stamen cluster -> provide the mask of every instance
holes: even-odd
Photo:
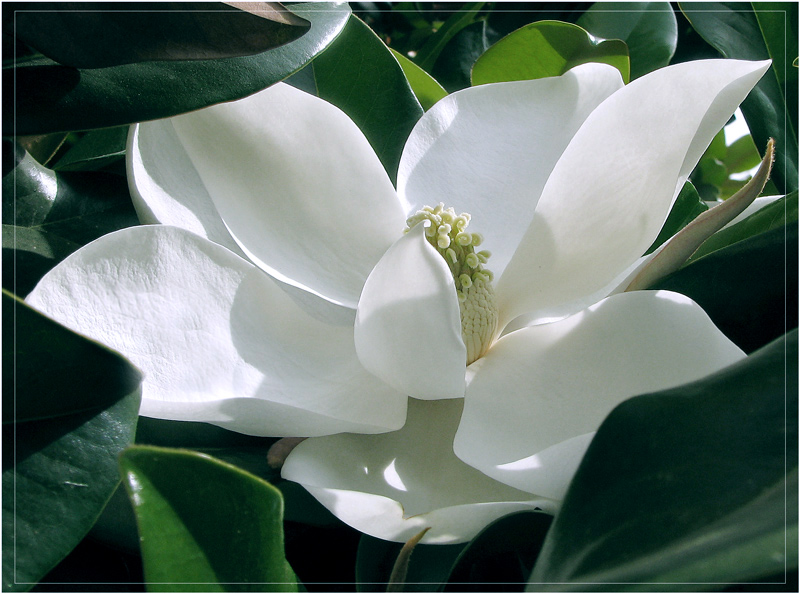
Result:
[[[482,234],[466,231],[472,216],[467,213],[456,214],[452,207],[445,208],[442,202],[435,207],[425,206],[407,219],[407,227],[404,232],[408,232],[411,228],[424,221],[430,221],[431,225],[425,229],[426,238],[439,252],[448,264],[455,282],[459,301],[463,302],[466,298],[464,291],[477,283],[489,284],[493,279],[493,273],[483,266],[492,254],[486,250],[475,252],[475,248],[483,244]]]
[[[456,214],[452,207],[445,208],[442,202],[435,207],[425,206],[407,219],[406,232],[418,224],[429,220],[430,224],[425,230],[426,239],[441,254],[448,266],[453,277],[459,302],[462,326],[462,335],[467,351],[467,365],[481,357],[488,349],[495,337],[498,315],[494,300],[493,273],[484,267],[491,254],[486,250],[475,252],[475,248],[481,245],[483,238],[480,234],[466,231],[472,217],[467,213]]]

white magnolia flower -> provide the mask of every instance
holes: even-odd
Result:
[[[696,380],[743,357],[691,300],[673,293],[641,291],[606,297],[655,239],[675,198],[706,147],[768,67],[768,63],[715,60],[668,66],[624,87],[617,70],[602,64],[582,65],[557,78],[478,86],[447,96],[421,118],[404,148],[396,190],[361,131],[337,107],[281,83],[245,99],[132,128],[128,153],[131,188],[142,222],[155,224],[111,233],[76,252],[44,277],[27,301],[61,322],[121,351],[145,372],[141,414],[162,418],[211,422],[243,433],[274,436],[321,436],[300,444],[287,459],[283,476],[301,483],[341,519],[371,535],[402,542],[429,525],[425,542],[460,542],[507,512],[537,507],[554,512],[594,431],[613,406],[631,396]]]

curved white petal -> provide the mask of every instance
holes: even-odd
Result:
[[[432,206],[442,202],[460,212],[470,212],[473,222],[469,230],[481,233],[486,237],[485,248],[493,253],[489,267],[497,276],[501,275],[531,221],[538,198],[557,160],[588,115],[607,97],[623,86],[619,71],[607,65],[594,63],[578,66],[560,77],[482,85],[466,89],[449,95],[424,114],[413,130],[404,149],[398,172],[398,192],[412,213],[426,204]]]
[[[433,544],[466,542],[493,520],[512,512],[537,508],[552,512],[554,504],[495,482],[456,458],[451,447],[462,406],[461,399],[426,402],[410,399],[407,424],[399,431],[378,436],[340,435],[305,440],[292,451],[282,469],[282,477],[299,483],[344,522],[371,536],[397,542],[405,542],[427,527],[431,528],[421,542]]]
[[[369,276],[358,304],[355,326],[355,345],[358,356],[365,368],[399,391],[420,399],[454,398],[463,396],[466,359],[466,348],[462,339],[460,311],[453,278],[444,260],[424,237],[424,225],[418,224],[396,242],[386,253]]]
[[[455,439],[455,452],[460,458],[495,479],[537,495],[561,500],[591,436],[614,406],[635,395],[662,390],[696,380],[744,358],[744,354],[716,328],[702,309],[687,297],[666,291],[639,291],[612,296],[582,312],[558,322],[526,328],[502,337],[484,358],[466,391],[464,414]]]
[[[203,183],[175,133],[170,118],[131,125],[128,137],[126,160],[129,187],[133,204],[141,222],[145,224],[161,224],[181,227],[226,247],[240,255],[244,255],[227,230]]]
[[[501,316],[501,325],[520,314],[592,295],[640,257],[659,233],[675,197],[708,144],[767,69],[770,62],[748,62],[732,60],[709,60],[684,63],[660,69],[633,82],[604,101],[587,119],[561,157],[545,187],[532,222],[496,288]]]
[[[319,435],[344,431],[378,432],[398,429],[405,420],[406,397],[384,385],[361,367],[355,354],[352,327],[328,326],[305,313],[263,272],[226,249],[179,228],[158,225],[129,228],[103,237],[70,256],[45,276],[26,301],[67,326],[118,350],[144,372],[142,415],[160,418],[209,422],[253,435]]]
[[[248,97],[172,118],[173,127],[233,237],[252,261],[277,278],[351,308],[355,306],[366,276],[381,256],[403,231],[405,216],[387,174],[363,134],[345,114],[331,104],[281,83]]]

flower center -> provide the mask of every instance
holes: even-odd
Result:
[[[406,232],[418,224],[429,220],[431,224],[425,229],[425,235],[430,244],[442,255],[450,270],[454,280],[460,308],[462,328],[462,338],[467,348],[467,366],[484,355],[494,340],[498,321],[498,313],[494,297],[492,272],[483,267],[492,253],[485,250],[476,252],[475,248],[481,245],[483,238],[480,234],[466,231],[472,217],[467,213],[456,214],[452,207],[445,208],[442,202],[435,207],[425,206],[407,219]]]

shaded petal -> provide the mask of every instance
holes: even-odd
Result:
[[[28,303],[60,322],[121,352],[145,373],[141,414],[159,418],[210,422],[240,432],[257,435],[317,435],[346,431],[378,432],[396,429],[404,423],[406,398],[379,381],[361,367],[355,354],[352,328],[326,325],[305,313],[259,269],[225,249],[182,229],[165,226],[145,226],[126,229],[103,237],[77,251],[45,276],[27,299]]]
[[[462,339],[460,311],[453,278],[444,260],[424,237],[425,226],[418,224],[396,242],[386,253],[369,276],[358,304],[355,326],[355,343],[358,356],[365,368],[401,392],[421,399],[454,398],[463,396],[466,359],[466,348]]]
[[[486,238],[485,248],[493,253],[489,267],[497,277],[501,274],[531,221],[538,198],[556,162],[585,119],[604,99],[623,86],[619,71],[605,64],[584,64],[559,77],[482,85],[454,93],[441,100],[422,117],[413,130],[404,149],[398,173],[398,192],[412,213],[425,205],[435,206],[439,201],[472,215],[470,230],[482,233]]]
[[[244,255],[227,230],[202,181],[176,135],[170,118],[132,125],[129,132],[126,159],[129,186],[133,204],[141,222],[145,224],[161,224],[181,227],[226,247],[240,255]]]
[[[452,442],[462,407],[462,399],[427,402],[410,399],[407,423],[401,430],[379,436],[341,435],[306,440],[293,450],[283,467],[282,477],[300,483],[338,518],[362,532],[381,539],[403,543],[426,527],[432,528],[421,542],[442,544],[468,541],[493,520],[515,511],[538,508],[553,511],[553,504],[494,481],[457,459],[453,453]]]
[[[349,307],[354,307],[369,271],[402,232],[406,218],[387,174],[361,131],[343,112],[329,103],[282,83],[242,100],[221,104],[171,119],[175,130],[230,232],[250,259],[263,269],[279,279]]]
[[[530,226],[496,288],[502,324],[520,314],[585,297],[604,286],[643,254],[659,232],[678,193],[706,147],[769,66],[769,62],[748,62],[732,60],[710,60],[685,63],[663,68],[638,79],[611,96],[592,113],[567,147],[547,182]]]
[[[633,396],[674,387],[701,378],[743,358],[744,354],[715,327],[703,310],[687,297],[665,291],[643,291],[615,295],[563,321],[522,329],[500,339],[485,356],[466,390],[464,414],[454,442],[457,456],[497,480],[540,496],[561,500],[593,432],[616,405]]]
[[[184,228],[223,246],[243,257],[246,257],[226,228],[210,196],[176,134],[170,118],[131,125],[126,156],[129,185],[133,202],[140,220],[147,225],[157,223]],[[356,311],[352,308],[344,308],[291,285],[278,281],[280,286],[300,305],[313,315],[325,321],[341,321],[351,325]]]

